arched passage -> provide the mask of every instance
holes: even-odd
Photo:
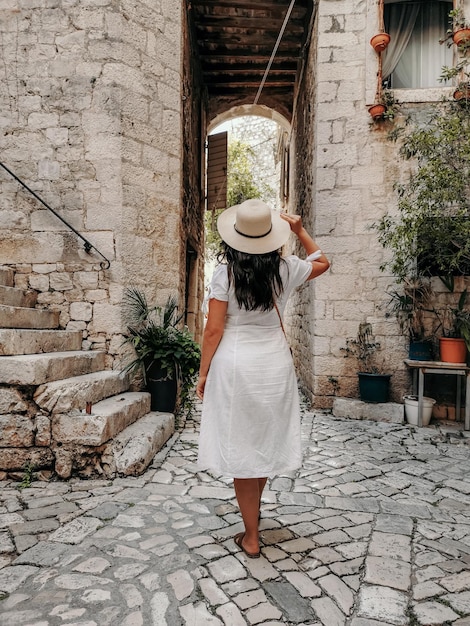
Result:
[[[270,119],[277,123],[289,134],[291,126],[289,121],[284,116],[273,109],[263,105],[246,104],[244,105],[236,106],[215,116],[208,125],[207,132],[208,134],[222,123],[238,117],[247,116],[258,116]]]

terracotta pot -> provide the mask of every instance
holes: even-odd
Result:
[[[454,91],[453,96],[456,101],[463,101],[470,100],[470,87],[466,87],[468,88],[458,88]]]
[[[470,28],[462,28],[456,31],[455,31],[452,37],[453,41],[456,45],[460,45],[465,44],[470,41]]]
[[[464,364],[466,363],[467,349],[464,339],[458,338],[454,338],[440,337],[439,341],[440,349],[440,359],[442,362],[446,362]]]
[[[376,34],[372,37],[370,41],[370,45],[374,48],[375,52],[378,53],[383,52],[387,47],[391,39],[390,35],[384,32]]]
[[[384,112],[385,114],[386,107],[382,104],[375,104],[368,108],[369,113],[374,120],[377,120],[382,119]]]

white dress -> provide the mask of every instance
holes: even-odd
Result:
[[[237,478],[270,477],[297,469],[301,466],[300,408],[296,377],[290,351],[275,308],[269,312],[240,310],[235,297],[233,285],[229,288],[226,265],[219,265],[213,275],[208,297],[228,302],[224,334],[211,362],[204,393],[199,441],[198,464],[201,469],[210,469],[221,475]],[[290,255],[281,262],[280,270],[284,290],[277,303],[281,316],[292,290],[305,282],[312,270],[312,264]]]

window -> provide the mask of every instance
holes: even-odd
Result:
[[[453,9],[453,2],[442,0],[430,0],[417,2],[412,0],[403,0],[399,2],[389,2],[385,0],[384,11],[385,30],[391,35],[391,41],[384,55],[383,62],[383,75],[386,86],[392,88],[425,88],[442,86],[438,79],[441,73],[441,69],[443,65],[451,66],[453,59],[453,50],[444,45],[439,43],[449,26],[448,13]]]

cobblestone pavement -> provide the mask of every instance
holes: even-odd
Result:
[[[262,559],[248,560],[233,543],[233,537],[242,527],[230,480],[197,471],[195,467],[198,421],[197,413],[156,457],[152,467],[142,477],[103,481],[35,482],[21,491],[16,483],[2,483],[0,507],[0,626],[213,626],[301,624],[305,626],[470,625],[470,452],[469,439],[460,432],[340,419],[306,411],[303,416],[304,466],[297,474],[270,480],[262,505]]]

